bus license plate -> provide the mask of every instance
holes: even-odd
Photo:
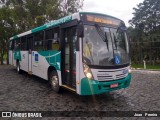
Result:
[[[114,84],[112,84],[111,83],[110,88],[113,88],[118,87],[118,83]]]

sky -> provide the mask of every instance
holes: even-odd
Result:
[[[128,21],[131,19],[132,19],[133,15],[132,13],[134,12],[133,8],[136,7],[137,7],[138,4],[143,2],[145,0],[84,0],[84,2],[83,6],[82,11],[93,12],[101,13],[113,16],[118,18],[124,21],[126,25],[126,26],[130,26],[129,25]]]

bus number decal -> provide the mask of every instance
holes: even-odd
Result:
[[[38,62],[39,61],[38,54],[35,54],[35,62]]]
[[[21,55],[23,56],[23,59],[25,59],[25,54]]]

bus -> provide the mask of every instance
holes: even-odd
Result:
[[[71,15],[64,17],[60,19],[51,21],[41,26],[11,37],[9,41],[9,64],[10,64],[16,67],[18,74],[25,70],[29,75],[34,75],[49,81],[52,88],[56,93],[65,88],[74,92],[80,95],[90,95],[99,94],[116,90],[128,87],[131,81],[130,58],[130,54],[129,41],[127,37],[127,33],[125,23],[121,20],[115,17],[99,13],[85,12],[78,12]]]

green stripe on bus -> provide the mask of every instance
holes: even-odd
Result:
[[[35,32],[43,30],[50,27],[56,26],[60,24],[62,24],[66,22],[68,22],[72,20],[72,16],[70,15],[68,16],[67,16],[63,18],[56,20],[50,22],[44,25],[37,28],[30,30],[33,32]]]
[[[12,37],[14,38],[12,39],[15,39],[19,37],[16,35]]]
[[[81,95],[90,95],[99,94],[112,91],[115,90],[122,89],[120,88],[125,88],[129,86],[131,81],[131,74],[127,74],[129,75],[125,78],[117,80],[110,81],[100,82],[96,80],[90,80],[86,78],[86,77],[81,80]],[[110,88],[110,85],[113,84],[117,84],[117,82],[119,86],[115,88]]]
[[[56,69],[57,70],[61,70],[61,52],[59,51],[54,51],[48,50],[50,51],[41,51],[37,52],[42,56],[45,57],[46,60],[50,66],[54,66]]]
[[[40,31],[44,29],[46,29],[46,25],[45,25],[38,27],[30,31],[35,32]]]

